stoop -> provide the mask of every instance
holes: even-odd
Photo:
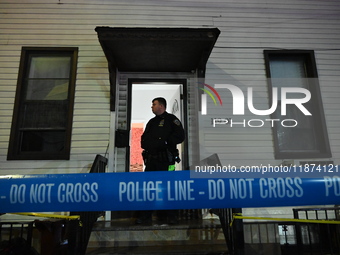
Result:
[[[96,222],[93,228],[87,248],[86,255],[94,254],[98,255],[111,254],[228,254],[227,247],[221,227],[220,223],[218,219],[200,219],[180,222],[175,225],[160,225],[156,224],[150,225],[134,225],[134,218],[128,219],[119,219],[111,221],[100,221]]]

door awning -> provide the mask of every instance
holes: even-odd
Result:
[[[217,39],[220,33],[219,29],[215,28],[136,28],[96,27],[95,31],[97,32],[100,43],[110,66],[116,68],[122,72],[191,72],[197,69],[205,70],[205,66]]]

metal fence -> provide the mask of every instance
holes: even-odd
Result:
[[[259,254],[264,255],[268,254],[283,255],[340,255],[340,237],[339,212],[340,208],[336,207],[328,208],[313,208],[293,209],[294,220],[290,221],[260,221],[254,222],[239,220],[234,220],[232,228],[231,226],[233,209],[221,209],[218,211],[230,254],[237,255],[255,255]],[[308,222],[308,220],[318,220],[315,222]],[[297,220],[307,220],[303,222],[294,221]]]
[[[0,254],[25,254],[30,255],[37,254],[32,247],[32,243],[33,227],[34,221],[30,222],[0,222]]]
[[[331,255],[340,254],[340,225],[328,223],[329,224],[319,223],[297,223],[295,226],[296,240],[300,254],[324,254]],[[326,220],[331,222],[340,221],[340,207],[335,207],[331,208],[327,207],[328,208],[315,208],[293,209],[294,219],[318,220]]]

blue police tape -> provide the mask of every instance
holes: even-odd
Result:
[[[36,175],[16,175],[0,176],[0,213],[21,212],[47,212],[70,211],[109,211],[134,210],[183,209],[214,208],[234,208],[257,207],[313,205],[340,204],[340,177],[330,175],[317,178],[302,178],[298,177],[272,178],[190,178],[190,171],[165,172],[128,173],[76,174]]]

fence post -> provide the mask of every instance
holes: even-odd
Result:
[[[295,227],[296,238],[298,253],[299,254],[301,253],[303,249],[302,244],[303,246],[302,242],[302,238],[301,225],[299,222],[296,222]],[[294,219],[299,219],[299,211],[295,209],[293,209],[293,213]]]
[[[244,238],[243,220],[239,219],[234,221],[233,226],[234,240],[233,238],[234,246],[234,254],[237,255],[245,255]],[[242,213],[242,208],[233,208],[232,211],[233,214],[238,213]]]

